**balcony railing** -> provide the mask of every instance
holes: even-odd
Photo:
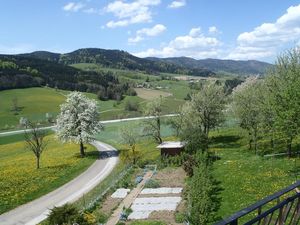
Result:
[[[300,194],[297,187],[300,187],[300,180],[292,185],[250,206],[217,223],[214,225],[241,225],[239,224],[250,225],[254,224],[257,225],[295,225],[300,224]]]

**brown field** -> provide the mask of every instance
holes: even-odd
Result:
[[[135,92],[136,91],[138,96],[141,98],[142,98],[146,100],[152,100],[157,98],[161,96],[164,97],[172,96],[172,94],[171,93],[159,90],[150,89],[142,88],[135,88]]]
[[[193,80],[197,81],[198,80],[216,80],[216,78],[210,77],[193,76],[192,76],[183,75],[179,76],[176,76],[174,77],[178,80],[188,81]]]

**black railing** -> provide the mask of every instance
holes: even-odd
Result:
[[[292,185],[274,194],[269,196],[262,200],[250,206],[215,224],[216,225],[240,225],[238,224],[251,225],[253,224],[258,225],[281,225],[285,224],[294,225],[300,224],[300,194],[297,188],[300,187],[300,180]]]

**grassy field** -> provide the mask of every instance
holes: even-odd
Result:
[[[285,157],[273,158],[266,158],[257,155],[247,149],[247,139],[242,134],[244,133],[237,127],[223,128],[212,133],[212,138],[211,151],[215,152],[218,160],[214,162],[213,169],[214,176],[219,183],[221,203],[221,207],[217,213],[219,219],[224,218],[244,208],[269,195],[274,193],[296,181],[299,177],[297,173],[300,167],[300,159],[296,158],[289,159]],[[121,126],[126,126],[128,122],[109,124],[104,132],[98,136],[98,139],[107,141],[121,150],[121,158],[126,161],[131,153],[126,150],[126,146],[122,145],[118,131]],[[160,153],[156,148],[156,143],[151,139],[142,139],[136,146],[137,155],[139,156],[138,164],[152,163],[159,158]],[[163,130],[164,140],[172,139],[173,132],[171,128],[164,126]],[[135,123],[138,130],[139,123]]]
[[[242,132],[237,128],[230,128],[214,132],[213,137],[212,151],[214,151],[219,158],[214,164],[214,177],[220,182],[221,194],[221,207],[218,212],[218,216],[222,218],[226,217],[254,203],[259,200],[284,188],[296,181],[298,177],[296,173],[299,169],[300,164],[300,160],[296,158],[289,159],[285,157],[279,158],[266,158],[256,155],[247,149],[247,139],[240,135]]]
[[[135,82],[142,82],[146,80],[147,79],[149,79],[149,81],[155,81],[160,80],[160,77],[158,76],[147,74],[137,71],[124,70],[112,68],[103,67],[100,65],[93,63],[79,63],[77,64],[73,64],[72,66],[79,69],[84,70],[89,70],[101,72],[103,71],[106,72],[111,72],[118,77],[120,81]]]
[[[106,124],[105,123],[104,130],[99,133],[96,137],[97,140],[103,141],[112,145],[117,145],[121,143],[120,131],[121,127],[130,125],[141,131],[141,136],[143,135],[142,130],[142,120],[138,121],[131,121],[114,123]],[[168,137],[174,134],[174,132],[171,127],[170,127],[163,122],[162,124],[162,128],[161,133],[164,138]],[[142,138],[142,140],[147,139],[146,137]],[[164,122],[167,119],[163,119]]]
[[[151,100],[161,97],[165,97],[172,96],[172,94],[164,91],[157,90],[151,89],[139,88],[135,88],[135,90],[137,93],[138,97],[139,97],[146,100]]]
[[[45,121],[46,119],[45,114],[48,113],[55,115],[59,112],[59,105],[64,102],[65,97],[61,92],[57,92],[53,89],[43,88],[29,88],[27,89],[18,89],[3,91],[0,92],[0,129],[7,128],[13,128],[20,123],[19,122],[20,117],[25,117],[31,120],[38,121]],[[12,102],[13,98],[18,98],[18,105],[20,108],[18,115],[14,115],[11,109],[12,107]]]
[[[29,88],[25,89],[17,89],[4,91],[0,91],[0,130],[9,130],[18,129],[20,117],[24,117],[36,122],[43,124],[47,124],[46,119],[46,113],[49,113],[55,117],[58,113],[60,108],[59,107],[65,100],[66,96],[69,92],[67,91],[51,89],[52,88]],[[127,100],[141,102],[144,100],[136,96],[126,96],[124,100],[120,102],[114,100],[104,101],[97,100],[97,95],[89,93],[83,93],[87,96],[98,101],[100,116],[101,120],[118,118],[123,117],[130,117],[135,116],[134,112],[126,112],[124,109],[124,105]],[[20,110],[16,116],[12,110],[12,102],[14,98],[18,98],[18,105]]]
[[[53,190],[74,178],[84,171],[86,169],[95,161],[98,156],[98,154],[94,147],[88,146],[87,150],[88,156],[85,158],[79,158],[79,149],[78,145],[70,144],[62,144],[56,140],[55,140],[53,135],[47,136],[48,146],[41,158],[41,168],[37,170],[34,155],[25,146],[25,142],[21,141],[13,142],[12,135],[10,140],[14,143],[0,145],[0,191],[0,214],[39,197]]]

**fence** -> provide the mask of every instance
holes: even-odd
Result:
[[[96,207],[97,205],[110,190],[115,187],[115,185],[131,171],[132,167],[133,166],[126,166],[128,167],[123,166],[119,166],[114,169],[113,172],[98,185],[92,190],[88,193],[84,195],[77,201],[74,203],[80,208],[84,210],[90,210]]]
[[[248,207],[236,213],[228,218],[221,221],[214,225],[236,225],[240,224],[249,225],[255,224],[256,225],[281,225],[286,224],[295,225],[299,224],[300,220],[300,194],[298,191],[298,187],[300,187],[300,181],[298,181],[290,186]]]

